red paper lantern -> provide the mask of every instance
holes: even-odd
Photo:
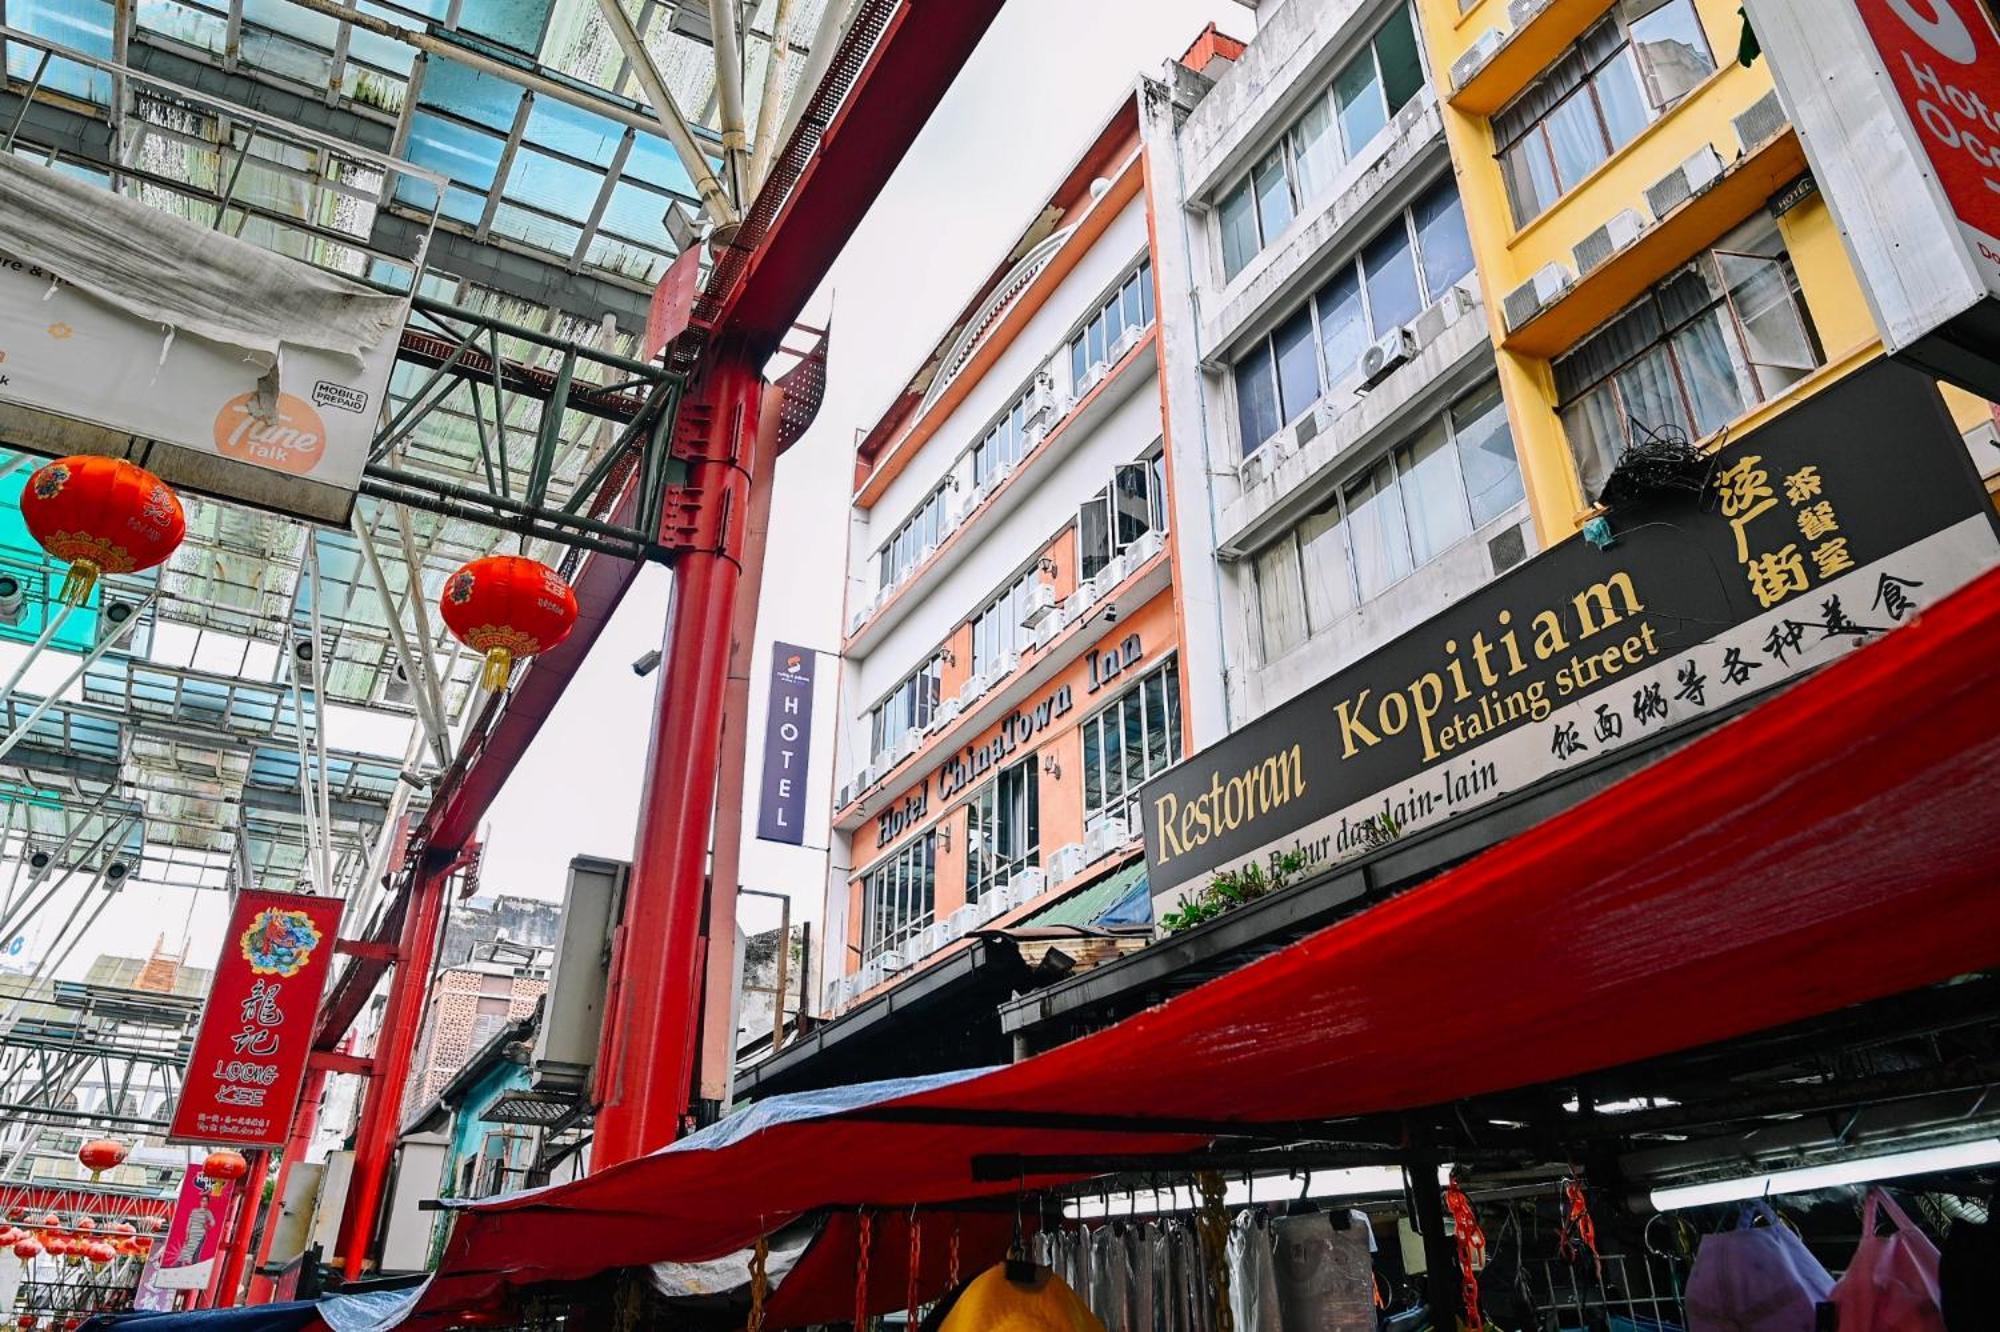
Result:
[[[73,606],[86,601],[100,573],[128,573],[151,568],[167,560],[185,536],[185,516],[176,493],[148,471],[122,459],[79,454],[47,464],[31,474],[20,499],[23,520],[38,544],[70,566],[59,597]]]
[[[79,1162],[90,1171],[94,1182],[104,1171],[116,1168],[126,1160],[130,1150],[127,1145],[110,1139],[99,1139],[86,1142],[79,1149],[77,1154]]]
[[[131,1241],[132,1247],[137,1255],[142,1256],[149,1254],[154,1242],[151,1237],[142,1235],[135,1238]]]
[[[148,1230],[157,1231],[165,1229],[165,1218],[158,1215],[154,1215],[147,1218],[145,1223]]]
[[[249,1167],[246,1159],[240,1152],[224,1148],[212,1152],[205,1158],[200,1175],[211,1180],[232,1181],[243,1178],[248,1172]]]
[[[38,1223],[40,1227],[46,1230],[52,1230],[61,1228],[63,1224],[60,1216],[52,1211],[43,1215]]]
[[[42,1242],[42,1246],[45,1252],[53,1258],[61,1258],[67,1256],[71,1243],[67,1236],[57,1233],[44,1235]]]
[[[79,1217],[73,1229],[87,1234],[96,1230],[96,1223],[93,1218],[86,1215]]]
[[[108,1231],[115,1236],[128,1239],[137,1234],[136,1227],[127,1222],[119,1221],[109,1226]]]
[[[42,1253],[42,1247],[32,1237],[25,1237],[15,1243],[12,1250],[16,1257],[24,1262],[30,1261]]]
[[[537,561],[517,556],[489,556],[465,564],[447,580],[440,602],[441,617],[460,640],[485,655],[484,687],[496,691],[506,687],[513,660],[545,651],[564,641],[579,614],[574,592],[558,573]]]
[[[99,1240],[85,1246],[85,1255],[93,1265],[101,1268],[114,1260],[117,1255],[115,1247],[107,1241]]]
[[[34,1329],[37,1325],[37,1320],[35,1316],[31,1314],[21,1314],[17,1320],[17,1326],[22,1329]]]

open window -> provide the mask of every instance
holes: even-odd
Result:
[[[1165,530],[1166,502],[1163,453],[1114,467],[1111,483],[1080,506],[1078,524],[1079,581],[1089,581],[1118,556],[1150,532]]]

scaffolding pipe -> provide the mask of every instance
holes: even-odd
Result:
[[[744,102],[744,63],[736,0],[709,0],[713,61],[716,73],[716,99],[726,176],[732,202],[740,209],[749,197],[749,153]],[[773,51],[775,57],[776,39],[774,34]]]
[[[768,174],[784,109],[784,77],[792,56],[790,31],[796,0],[778,0],[772,23],[772,39],[761,94],[749,168],[749,174],[744,186],[746,200],[755,198]]]
[[[9,676],[4,685],[0,685],[0,704],[4,704],[24,677],[31,665],[39,656],[63,625],[73,608],[70,603],[64,601],[53,617],[47,617],[44,627],[27,652]]]
[[[707,157],[696,142],[692,130],[619,0],[599,0],[600,10],[655,113],[655,122],[627,121],[649,131],[663,129],[695,185],[707,212],[718,229],[733,229],[741,222],[735,199],[714,173]],[[327,0],[304,0],[311,7],[320,7]],[[505,76],[522,83],[519,70]],[[457,47],[450,50],[454,58],[462,58]],[[600,114],[607,114],[603,106],[591,106]]]
[[[319,804],[320,841],[319,851],[322,864],[321,891],[329,895],[334,892],[333,830],[331,808],[325,718],[323,639],[321,607],[323,588],[317,552],[317,531],[310,531],[307,540],[308,569],[312,587],[309,618],[313,642],[311,661],[315,718],[314,735],[317,766],[317,796]]]
[[[0,742],[0,759],[4,759],[25,737],[35,724],[53,707],[58,698],[82,678],[87,669],[122,641],[140,621],[144,613],[158,597],[155,590],[143,599],[132,616],[103,637],[79,662],[69,675],[38,704],[21,723]]]
[[[427,658],[420,664],[410,645],[399,610],[396,606],[370,531],[357,504],[350,520],[365,563],[383,604],[385,619],[399,660],[410,674],[417,714],[422,732],[429,739],[440,766],[449,766],[448,738],[441,719],[434,711],[432,695],[418,675],[428,675],[430,668]],[[410,565],[408,595],[413,605],[421,599],[422,587],[418,565]]]
[[[108,824],[96,840],[55,882],[41,902],[17,922],[14,912],[26,907],[27,900],[35,894],[36,885],[32,880],[20,902],[10,902],[0,917],[0,941],[11,937],[17,925],[24,925],[75,872],[79,864],[95,856],[118,826]],[[51,871],[61,864],[94,815],[101,813],[111,797],[108,790],[80,818],[51,855]]]
[[[439,721],[440,735],[437,752],[441,767],[449,767],[452,756],[447,718],[448,710],[435,665],[435,642],[430,627],[428,600],[423,581],[424,561],[415,547],[410,507],[399,503],[393,507],[400,549],[405,559],[409,582],[408,598],[420,657],[419,678],[412,682],[420,693],[427,695],[432,709]],[[496,417],[500,407],[496,401]]]

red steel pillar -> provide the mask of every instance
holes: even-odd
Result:
[[[252,1238],[262,1201],[263,1190],[268,1172],[268,1153],[262,1149],[247,1153],[249,1168],[243,1178],[243,1188],[232,1211],[231,1223],[220,1252],[220,1279],[215,1283],[211,1307],[221,1308],[234,1307],[239,1301]]]
[[[450,867],[421,864],[417,868],[395,953],[395,969],[356,1132],[353,1168],[341,1224],[340,1262],[349,1281],[363,1274],[398,1133],[402,1101],[420,1033],[428,981],[436,957]]]
[[[614,951],[615,970],[600,1045],[594,1090],[599,1104],[591,1147],[594,1171],[647,1153],[677,1139],[689,1106],[703,976],[702,920],[725,696],[731,625],[745,539],[748,478],[745,464],[757,423],[763,385],[759,365],[742,343],[725,340],[712,346],[700,389],[682,409],[681,442],[692,455],[684,496],[693,503],[679,534],[687,551],[677,561],[633,867]]]

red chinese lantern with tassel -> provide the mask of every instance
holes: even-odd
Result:
[[[205,1158],[201,1171],[203,1178],[226,1182],[243,1178],[249,1170],[247,1159],[240,1152],[224,1148],[212,1152]]]
[[[121,1166],[129,1155],[129,1146],[111,1139],[96,1139],[84,1143],[79,1149],[77,1155],[79,1161],[91,1174],[92,1179],[95,1183],[103,1172]]]
[[[486,656],[482,684],[494,692],[506,687],[514,659],[535,655],[556,646],[568,636],[579,613],[573,590],[552,568],[525,557],[500,555],[484,557],[464,565],[447,580],[440,601],[441,616],[457,638]]]
[[[151,568],[164,562],[183,541],[186,523],[182,506],[174,491],[149,472],[123,459],[77,454],[38,468],[28,479],[20,500],[23,520],[36,541],[52,555],[70,564],[59,598],[70,605],[83,605],[101,573],[125,574]]]
[[[99,1240],[85,1246],[85,1256],[92,1265],[99,1268],[106,1266],[117,1257],[116,1249],[110,1242]]]
[[[74,1230],[88,1234],[96,1230],[96,1221],[88,1215],[79,1217],[74,1226]]]
[[[24,1237],[13,1246],[12,1251],[17,1258],[24,1262],[30,1261],[41,1254],[43,1250],[40,1244],[30,1237]]]

